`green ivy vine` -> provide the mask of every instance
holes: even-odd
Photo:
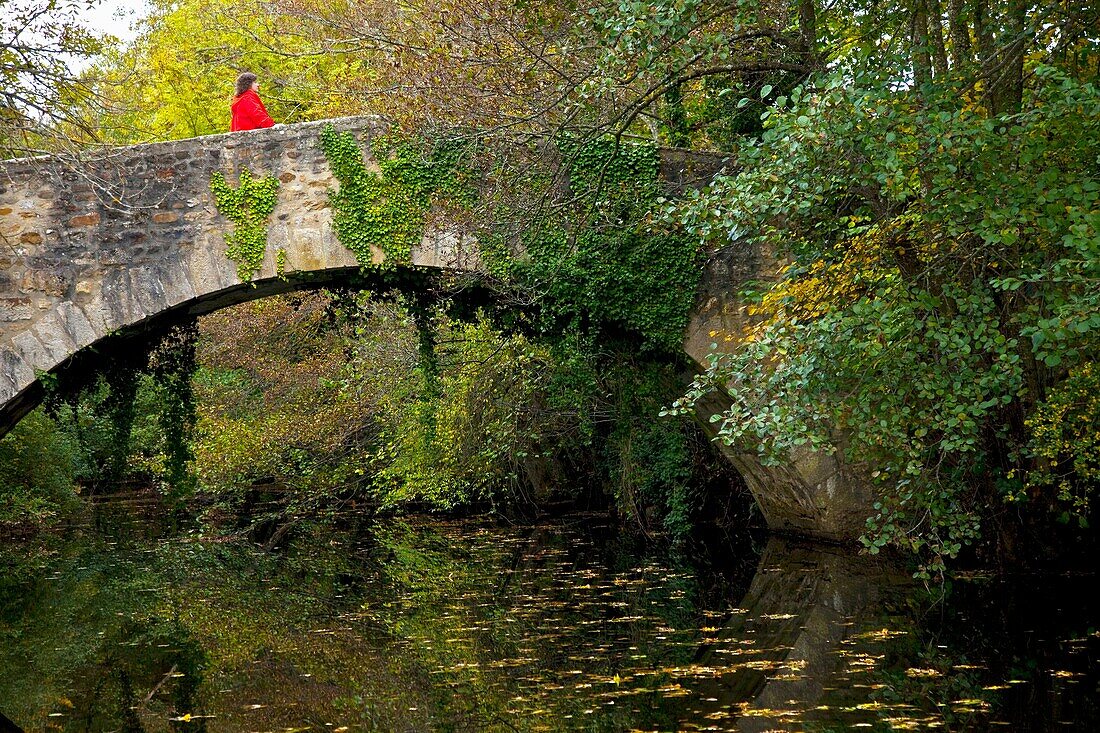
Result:
[[[211,188],[218,212],[235,224],[234,231],[226,235],[227,256],[237,264],[239,278],[244,282],[250,281],[261,269],[267,246],[268,218],[276,205],[279,182],[273,175],[255,179],[247,168],[240,172],[238,188],[234,189],[227,183],[222,172],[215,172],[211,179]]]
[[[426,156],[420,147],[409,140],[383,137],[372,141],[371,148],[380,168],[378,172],[369,171],[364,162],[363,153],[351,132],[337,132],[333,126],[327,124],[320,133],[320,144],[340,185],[340,189],[330,193],[330,201],[334,210],[334,229],[340,242],[356,255],[358,262],[365,267],[373,265],[373,248],[384,252],[384,267],[410,263],[412,249],[422,241],[427,214],[436,195],[445,195],[449,204],[470,205],[473,188],[467,184],[467,172],[462,164],[469,150],[467,143],[453,140],[436,140]]]
[[[285,280],[287,257],[287,251],[283,248],[279,248],[276,253],[275,261],[276,275],[279,278]]]
[[[197,320],[193,319],[170,330],[150,355],[149,370],[160,389],[160,408],[158,422],[164,438],[165,462],[165,477],[171,499],[180,502],[194,492],[198,481],[191,467],[194,457],[192,441],[197,420],[197,410],[193,379],[198,367],[196,352],[198,333]]]
[[[568,172],[570,197],[524,237],[525,257],[513,267],[513,275],[522,288],[538,294],[543,328],[551,333],[587,331],[598,339],[634,333],[647,351],[679,353],[701,273],[701,249],[698,239],[663,221],[659,210],[663,202],[657,149],[654,145],[621,144],[611,138],[580,140],[564,137],[557,142]]]

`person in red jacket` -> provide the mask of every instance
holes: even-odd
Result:
[[[236,84],[236,95],[231,107],[232,112],[231,127],[231,132],[273,127],[275,123],[268,113],[258,94],[259,83],[255,74],[246,71],[238,77]]]

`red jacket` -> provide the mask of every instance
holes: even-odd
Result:
[[[273,127],[275,123],[266,110],[256,91],[249,89],[235,99],[231,106],[232,113],[231,132]]]

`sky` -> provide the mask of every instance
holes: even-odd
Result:
[[[131,40],[135,34],[131,26],[147,12],[148,4],[145,0],[104,0],[91,8],[80,12],[80,16],[83,23],[92,30],[103,33],[108,33],[117,37],[123,42]]]

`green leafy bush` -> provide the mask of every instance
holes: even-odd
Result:
[[[856,65],[821,79],[813,93],[799,91],[769,112],[759,147],[743,151],[743,167],[682,212],[703,234],[754,237],[776,243],[792,260],[779,282],[755,304],[761,323],[740,348],[713,355],[708,371],[687,397],[690,403],[718,383],[730,387],[734,406],[719,419],[722,439],[757,447],[765,460],[778,460],[798,446],[844,453],[853,464],[866,467],[881,495],[863,542],[872,552],[892,543],[919,553],[936,569],[977,538],[985,508],[1011,478],[1042,467],[1029,460],[1024,422],[1035,405],[1046,404],[1031,423],[1044,431],[1032,450],[1046,460],[1090,449],[1057,423],[1075,386],[1058,387],[1068,371],[1096,358],[1100,344],[1100,185],[1094,164],[1100,151],[1100,91],[1048,67],[1036,68],[1032,94],[1021,112],[994,118],[967,102],[949,81],[936,88],[902,89],[888,83],[894,70]],[[1055,507],[1075,492],[1031,493],[1037,512],[1085,511],[1082,501]]]
[[[77,451],[72,442],[42,410],[36,410],[24,418],[0,442],[0,525],[43,524],[55,519],[76,505],[75,481]]]

